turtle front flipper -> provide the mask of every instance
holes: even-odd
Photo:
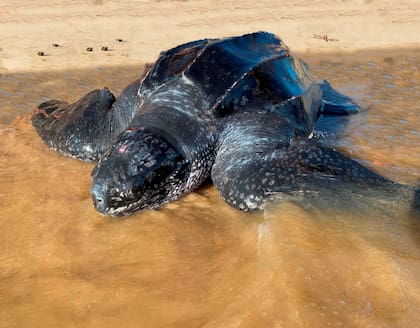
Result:
[[[50,100],[39,105],[32,114],[32,123],[43,140],[49,147],[65,155],[87,161],[96,161],[100,157],[117,135],[123,131],[128,125],[139,105],[140,100],[137,93],[141,81],[137,80],[128,86],[117,100],[108,88],[98,89],[90,92],[76,102],[72,104],[57,100]]]
[[[286,130],[292,130],[286,121],[271,115],[261,114],[261,119],[254,115],[248,118],[244,117],[226,127],[221,136],[220,144],[212,171],[212,178],[213,182],[225,201],[235,208],[246,211],[258,209],[262,209],[268,201],[284,199],[306,203],[311,199],[327,201],[331,200],[340,206],[355,196],[360,197],[387,198],[407,197],[414,192],[411,187],[400,185],[384,178],[337,151],[319,144],[310,139],[292,136],[279,138],[279,132]]]

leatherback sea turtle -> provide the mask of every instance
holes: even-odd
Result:
[[[241,36],[221,39],[207,39],[190,42],[161,53],[156,62],[147,68],[142,77],[126,87],[117,100],[107,88],[92,91],[73,104],[53,100],[40,104],[33,114],[32,122],[42,139],[52,148],[63,154],[87,161],[99,161],[92,173],[92,197],[97,210],[108,215],[125,215],[139,210],[155,208],[167,202],[175,200],[199,186],[209,176],[225,201],[234,207],[243,210],[261,209],[267,201],[290,195],[315,192],[341,183],[378,184],[390,187],[396,185],[340,153],[309,139],[321,114],[346,114],[357,111],[358,107],[348,98],[332,89],[326,81],[320,84],[311,79],[305,64],[291,55],[289,50],[281,40],[271,33],[258,32]]]

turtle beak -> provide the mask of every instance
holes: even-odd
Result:
[[[118,216],[128,215],[140,210],[156,208],[169,201],[180,197],[182,188],[186,183],[190,174],[190,165],[179,151],[154,130],[149,128],[141,128],[124,132],[100,160],[92,173],[92,185],[91,194],[95,209],[105,215]]]
[[[106,193],[104,189],[104,188],[99,185],[94,185],[91,191],[91,194],[94,206],[96,210],[103,214],[106,214],[106,210],[108,206],[106,200]]]

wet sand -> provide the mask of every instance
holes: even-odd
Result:
[[[420,322],[417,309],[420,305],[420,218],[410,214],[410,203],[384,204],[368,200],[355,206],[343,195],[337,195],[336,202],[347,203],[351,211],[329,208],[307,210],[287,203],[261,213],[251,214],[241,213],[224,204],[212,186],[208,185],[182,199],[156,211],[147,211],[122,220],[108,219],[94,211],[89,193],[92,165],[63,157],[48,149],[37,136],[26,115],[0,132],[0,208],[1,248],[0,315],[3,326],[47,326],[67,325],[113,327],[118,325],[138,327],[174,326],[185,327],[222,327],[298,326],[319,327],[332,326],[411,327]],[[381,57],[362,54],[363,61],[353,62],[351,56],[311,58],[310,63],[316,76],[324,77],[368,107],[368,111],[352,117],[341,137],[330,142],[388,177],[401,182],[412,183],[420,178],[418,119],[419,97],[416,73],[420,65],[419,53],[413,57],[389,55]],[[33,103],[45,97],[44,92],[51,91],[53,96],[74,100],[98,81],[106,81],[115,90],[120,90],[141,66],[118,67],[118,76],[112,68],[5,76],[19,82],[21,95],[8,92],[15,107],[22,107],[30,94]],[[32,88],[36,80],[39,88]],[[387,64],[392,57],[393,65]]]
[[[37,103],[52,98],[74,101],[90,90],[106,85],[117,94],[129,82],[139,75],[145,62],[152,60],[160,50],[193,38],[234,34],[250,29],[269,29],[280,35],[309,63],[316,79],[327,78],[335,87],[354,98],[368,110],[350,118],[339,137],[327,141],[387,177],[403,183],[420,184],[419,86],[420,48],[404,48],[416,41],[411,36],[415,10],[408,10],[414,2],[404,2],[391,12],[392,3],[369,1],[344,1],[339,10],[331,1],[317,7],[315,12],[330,17],[322,26],[307,1],[296,2],[293,11],[283,10],[281,15],[291,17],[261,23],[271,9],[268,2],[258,2],[254,11],[248,2],[238,2],[239,8],[227,10],[217,1],[206,11],[206,2],[163,2],[136,3],[135,9],[147,4],[147,14],[129,16],[127,8],[108,1],[78,2],[66,7],[59,1],[36,1],[40,9],[18,0],[15,5],[4,5],[0,29],[9,33],[1,50],[0,107],[0,295],[0,327],[45,327],[68,326],[93,327],[277,327],[411,327],[420,326],[420,217],[411,211],[410,200],[384,203],[381,199],[348,200],[345,193],[334,198],[334,203],[341,206],[303,208],[290,203],[278,204],[264,212],[249,214],[239,212],[224,204],[210,184],[160,210],[146,211],[122,220],[109,219],[94,211],[90,197],[90,173],[94,165],[63,157],[49,150],[36,135],[27,115],[16,118],[18,114],[29,113]],[[402,35],[399,40],[389,33],[389,40],[381,40],[376,28],[347,53],[345,45],[357,39],[358,20],[370,18],[375,27],[390,28],[385,19],[390,17],[401,22],[390,24]],[[144,38],[132,28],[138,16],[146,22],[159,18],[153,26],[156,30]],[[123,15],[122,24],[133,24],[126,34],[116,33],[112,27]],[[109,45],[114,51],[86,53],[84,47]],[[354,22],[353,28],[332,29],[334,19]],[[327,34],[340,40],[327,42],[313,37],[312,33]],[[227,13],[237,14],[240,23],[226,22]],[[163,9],[175,12],[173,20],[165,21]],[[88,30],[84,33],[66,30],[66,24]],[[26,46],[24,37],[13,42],[23,30],[32,44]],[[182,15],[185,8],[196,14],[195,20]],[[39,57],[33,52],[46,49],[49,56]],[[29,17],[40,19],[40,25],[30,23]],[[295,39],[293,33],[301,33],[302,43]],[[129,41],[121,43],[114,40],[118,36]],[[63,47],[51,47],[51,42],[59,42]],[[379,18],[387,11],[383,23]],[[96,33],[89,28],[97,24]],[[394,45],[388,50],[377,48]],[[332,14],[325,11],[330,4]]]

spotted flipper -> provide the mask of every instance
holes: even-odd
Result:
[[[125,129],[137,110],[140,101],[137,92],[141,80],[137,80],[124,89],[117,101],[108,88],[91,91],[76,102],[72,104],[57,100],[50,100],[39,105],[32,114],[32,123],[43,140],[49,147],[65,155],[87,161],[96,161],[107,148],[117,135]]]
[[[223,139],[219,147],[212,173],[213,182],[225,201],[235,208],[246,211],[263,208],[268,201],[279,199],[295,199],[303,196],[304,200],[319,195],[323,196],[327,192],[333,195],[336,192],[352,190],[356,193],[374,189],[379,190],[387,190],[396,194],[401,186],[382,177],[339,152],[333,149],[321,145],[310,139],[284,139],[272,137],[281,131],[287,129],[287,122],[270,117],[260,121],[256,116],[249,119],[254,121],[254,126],[250,126],[250,121],[246,123],[246,118],[241,118],[242,126],[237,122],[227,127],[223,133]]]

